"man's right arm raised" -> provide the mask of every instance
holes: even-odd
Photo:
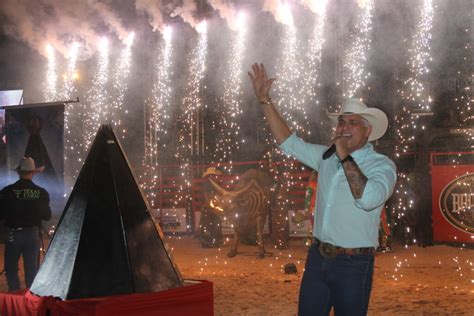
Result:
[[[291,131],[288,125],[277,111],[269,95],[270,89],[272,84],[275,80],[275,78],[268,78],[266,70],[263,64],[258,64],[256,63],[252,65],[252,72],[247,72],[252,82],[257,99],[262,106],[262,110],[270,128],[271,132],[278,144],[282,143],[291,135]]]

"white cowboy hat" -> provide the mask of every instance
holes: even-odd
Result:
[[[210,167],[206,169],[202,176],[203,177],[205,177],[212,174],[217,175],[222,175],[222,172],[214,167]]]
[[[368,141],[373,141],[378,139],[382,137],[385,133],[388,127],[388,119],[386,115],[382,110],[375,108],[369,108],[362,102],[358,99],[352,98],[345,101],[342,106],[340,112],[334,113],[327,113],[328,117],[330,118],[333,123],[337,123],[339,116],[344,115],[351,115],[355,114],[359,115],[369,121],[372,128],[371,133],[368,138]]]
[[[23,172],[32,172],[30,171],[37,172],[43,172],[45,167],[44,166],[37,168],[36,169],[35,162],[31,157],[23,157],[22,159],[21,157],[19,164],[15,169],[16,171]]]

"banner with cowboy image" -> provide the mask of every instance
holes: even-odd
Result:
[[[15,168],[22,157],[30,157],[34,159],[36,166],[40,167],[44,167],[44,172],[35,174],[34,182],[43,187],[49,192],[50,198],[50,204],[52,209],[53,215],[59,215],[64,205],[63,163],[64,151],[64,103],[49,103],[47,104],[27,105],[15,106],[6,108],[5,113],[5,135],[7,156],[6,165],[0,176],[0,186],[3,187],[14,182],[18,179]]]

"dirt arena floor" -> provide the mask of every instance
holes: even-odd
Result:
[[[274,249],[269,241],[266,247],[273,255],[262,259],[256,259],[256,247],[240,245],[239,254],[234,258],[227,258],[227,246],[220,248],[201,248],[199,240],[191,236],[185,237],[167,237],[166,240],[183,277],[187,279],[204,279],[214,282],[214,297],[215,315],[296,315],[298,292],[307,250],[302,240],[292,240],[290,248],[282,251]],[[474,250],[442,245],[425,248],[413,246],[406,248],[394,244],[395,252],[376,254],[374,283],[368,315],[474,315]],[[294,263],[299,273],[290,275],[284,273],[283,268],[286,263]],[[0,276],[0,291],[7,291],[5,276]],[[3,263],[3,244],[0,248]]]

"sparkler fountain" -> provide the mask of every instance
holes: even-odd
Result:
[[[309,140],[330,134],[327,122],[312,113],[326,109],[334,111],[338,101],[322,105],[327,93],[320,90],[321,84],[332,80],[333,71],[338,82],[329,82],[334,86],[340,85],[333,97],[337,100],[353,96],[364,98],[367,94],[388,99],[384,105],[395,107],[393,155],[400,160],[412,154],[420,131],[430,131],[424,115],[437,111],[433,101],[436,97],[431,85],[436,61],[432,47],[434,19],[441,16],[437,10],[438,1],[421,0],[403,7],[397,7],[398,12],[389,12],[391,17],[409,10],[415,24],[406,34],[391,34],[389,30],[381,31],[376,9],[386,5],[371,0],[358,1],[360,6],[354,13],[340,7],[343,1],[300,1],[288,2],[280,1],[263,1],[280,5],[280,11],[269,11],[276,19],[258,19],[272,25],[259,24],[259,33],[251,29],[252,20],[264,13],[247,11],[247,18],[239,28],[230,32],[231,36],[223,39],[229,44],[212,63],[224,74],[217,90],[211,91],[210,80],[217,77],[207,66],[209,56],[223,46],[211,41],[213,32],[224,34],[222,19],[208,24],[216,27],[204,32],[204,24],[199,25],[195,43],[176,44],[187,40],[185,32],[195,32],[190,28],[175,28],[171,39],[171,28],[166,28],[158,15],[154,15],[154,23],[162,33],[159,38],[159,53],[153,56],[153,68],[141,70],[154,76],[145,105],[144,124],[125,121],[132,108],[126,105],[134,68],[133,54],[139,47],[144,51],[150,47],[140,46],[144,38],[137,37],[138,45],[126,44],[118,50],[114,49],[114,41],[110,34],[108,50],[104,48],[87,61],[80,58],[84,51],[89,51],[96,38],[85,40],[72,36],[77,42],[71,45],[66,58],[57,53],[61,51],[56,45],[48,47],[44,78],[44,100],[49,101],[74,98],[79,94],[83,103],[66,107],[65,119],[66,165],[66,176],[76,177],[97,125],[101,123],[112,123],[118,136],[126,142],[133,127],[143,126],[145,174],[142,180],[152,202],[159,198],[156,187],[160,179],[159,164],[169,157],[168,161],[179,164],[175,173],[184,180],[169,184],[178,186],[181,194],[175,196],[174,205],[191,205],[189,193],[193,183],[190,168],[194,163],[203,161],[203,153],[210,148],[216,149],[206,154],[207,163],[226,165],[226,172],[232,173],[233,169],[225,164],[244,148],[251,148],[259,142],[245,134],[250,117],[245,112],[249,86],[242,81],[249,66],[244,63],[251,58],[263,61],[270,66],[269,72],[277,75],[274,100],[293,129]],[[376,52],[375,39],[380,40],[387,34],[407,39],[396,44],[398,52],[383,52],[394,55],[402,52],[405,56],[395,60],[403,63],[391,67],[400,69],[396,94],[381,97],[387,91],[374,91],[369,81],[380,78],[370,57]],[[464,61],[456,63],[457,70],[455,99],[448,101],[460,118],[458,124],[466,126],[472,122],[471,80],[470,65],[472,44],[467,40],[462,56]],[[415,177],[401,170],[394,205],[391,210],[393,224],[406,232],[406,246],[418,243],[414,226],[406,223],[407,214],[416,212],[416,200],[408,195]],[[335,49],[342,63],[332,69],[328,64],[324,50],[333,38],[338,42],[342,33],[345,37],[341,46]],[[300,179],[289,179],[294,170],[271,170],[280,178],[289,180],[284,184],[290,187]],[[396,258],[393,280],[402,280],[402,268],[408,266],[409,262]],[[204,116],[208,114],[217,121],[215,135],[205,134],[206,128]],[[258,47],[260,42],[251,37],[274,35],[277,40],[264,47]],[[267,152],[263,159],[272,162],[288,162],[279,153]],[[332,23],[339,18],[345,22],[337,26],[340,32],[333,34],[329,32]],[[183,7],[178,16],[188,21],[194,11],[186,11]],[[284,198],[283,208],[294,207],[293,200]],[[207,100],[208,95],[215,97],[219,106],[214,108],[211,101]],[[472,140],[472,130],[464,129],[466,140]],[[460,30],[468,35],[473,31],[468,27]],[[322,134],[313,135],[315,124]],[[266,137],[266,145],[273,145],[273,141]],[[303,20],[300,15],[303,10],[308,20]],[[166,22],[179,23],[179,17]],[[253,3],[246,8],[255,9]],[[135,100],[140,107],[142,100]],[[174,136],[175,142],[167,142]],[[127,141],[138,143],[134,138]],[[310,17],[307,8],[313,12]],[[172,73],[178,69],[179,75]]]

